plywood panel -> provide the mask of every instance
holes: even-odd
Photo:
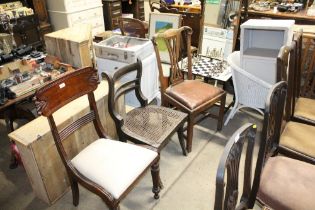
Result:
[[[92,34],[91,36],[92,29],[90,25],[86,24],[81,24],[76,26],[64,29],[54,32],[47,34],[44,36],[46,48],[48,54],[56,56],[61,59],[62,62],[70,64],[77,68],[88,66],[92,66],[92,60],[90,51],[91,47],[92,39]]]

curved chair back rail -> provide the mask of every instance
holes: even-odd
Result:
[[[146,97],[142,94],[140,83],[141,85],[142,67],[141,60],[137,60],[137,63],[130,64],[121,68],[112,75],[102,71],[102,77],[105,77],[108,82],[109,86],[109,100],[108,104],[109,108],[109,112],[115,123],[120,127],[116,128],[119,129],[124,123],[123,116],[119,114],[119,113],[116,109],[119,98],[125,96],[128,92],[135,91],[136,96],[142,107],[146,106],[148,103]],[[135,77],[123,82],[120,79],[127,74],[131,74],[134,73]]]
[[[256,125],[251,124],[247,123],[240,128],[232,135],[224,149],[223,155],[221,157],[218,168],[217,172],[216,181],[215,202],[214,209],[218,210],[233,209],[248,209],[250,203],[248,198],[253,197],[255,200],[256,195],[250,196],[251,192],[252,194],[251,187],[252,185],[251,180],[252,160],[255,141]],[[238,198],[239,190],[239,180],[240,164],[243,147],[247,141],[246,157],[245,155],[243,182],[243,191],[240,199]],[[241,202],[238,204],[238,200]]]
[[[123,36],[127,35],[133,37],[145,38],[147,30],[144,23],[140,20],[132,18],[126,18],[120,17],[119,20],[119,25],[121,32]]]

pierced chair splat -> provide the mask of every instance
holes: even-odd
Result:
[[[225,147],[223,154],[221,157],[217,172],[216,181],[215,201],[214,210],[238,209],[239,210],[244,209],[248,209],[250,204],[249,199],[251,196],[252,191],[251,190],[251,173],[253,154],[254,145],[255,143],[256,125],[251,124],[247,123],[237,130],[232,136]],[[243,182],[243,191],[240,199],[238,199],[239,189],[239,177],[242,153],[244,145],[247,141],[246,157],[245,155],[244,169]]]
[[[79,192],[78,183],[102,198],[102,199],[110,209],[119,209],[119,203],[133,188],[136,184],[144,175],[147,170],[151,168],[153,183],[153,189],[154,197],[158,199],[160,190],[159,183],[159,154],[152,150],[138,146],[108,139],[101,124],[93,91],[98,87],[98,75],[96,70],[90,67],[88,67],[68,73],[44,86],[36,91],[36,104],[38,112],[43,116],[47,117],[58,152],[66,169],[72,190],[73,203],[76,207],[79,203]],[[61,128],[56,125],[54,113],[67,104],[80,97],[87,97],[90,107],[88,113]],[[83,136],[79,138],[81,142],[75,142],[71,135],[82,127],[89,123],[93,123],[94,127],[99,138],[87,146],[77,154],[73,154],[74,152],[65,145],[74,144],[86,144]]]

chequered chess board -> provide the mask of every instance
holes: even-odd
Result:
[[[218,77],[225,69],[223,64],[222,66],[222,61],[214,59],[208,58],[209,57],[200,56],[202,57],[194,58],[197,61],[193,63],[192,70],[192,74],[196,75],[197,76],[209,77],[213,78],[214,77]],[[182,69],[184,70],[182,71],[188,72],[187,67],[186,67]]]

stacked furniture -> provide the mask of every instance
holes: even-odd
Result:
[[[290,45],[293,35],[293,30],[294,20],[272,20],[254,19],[250,19],[241,25],[241,46],[240,50],[241,62],[241,67],[248,72],[270,84],[274,84],[278,81],[277,77],[276,66],[276,59],[280,49],[284,45]]]
[[[103,3],[103,7],[104,19],[106,30],[112,30],[118,28],[119,28],[119,19],[122,15],[121,2],[120,0],[103,0],[102,3]]]
[[[101,32],[105,30],[103,15],[102,4],[101,0],[58,0],[54,1],[47,1],[48,6],[48,10],[51,22],[53,26],[54,30],[58,30],[78,25],[83,23],[86,24],[91,24],[92,28],[92,34],[94,35]]]
[[[42,40],[44,35],[51,32],[52,31],[52,27],[50,23],[48,13],[46,7],[46,1],[44,0],[27,0],[28,4],[34,9],[34,13],[38,16],[39,24],[39,29]]]

